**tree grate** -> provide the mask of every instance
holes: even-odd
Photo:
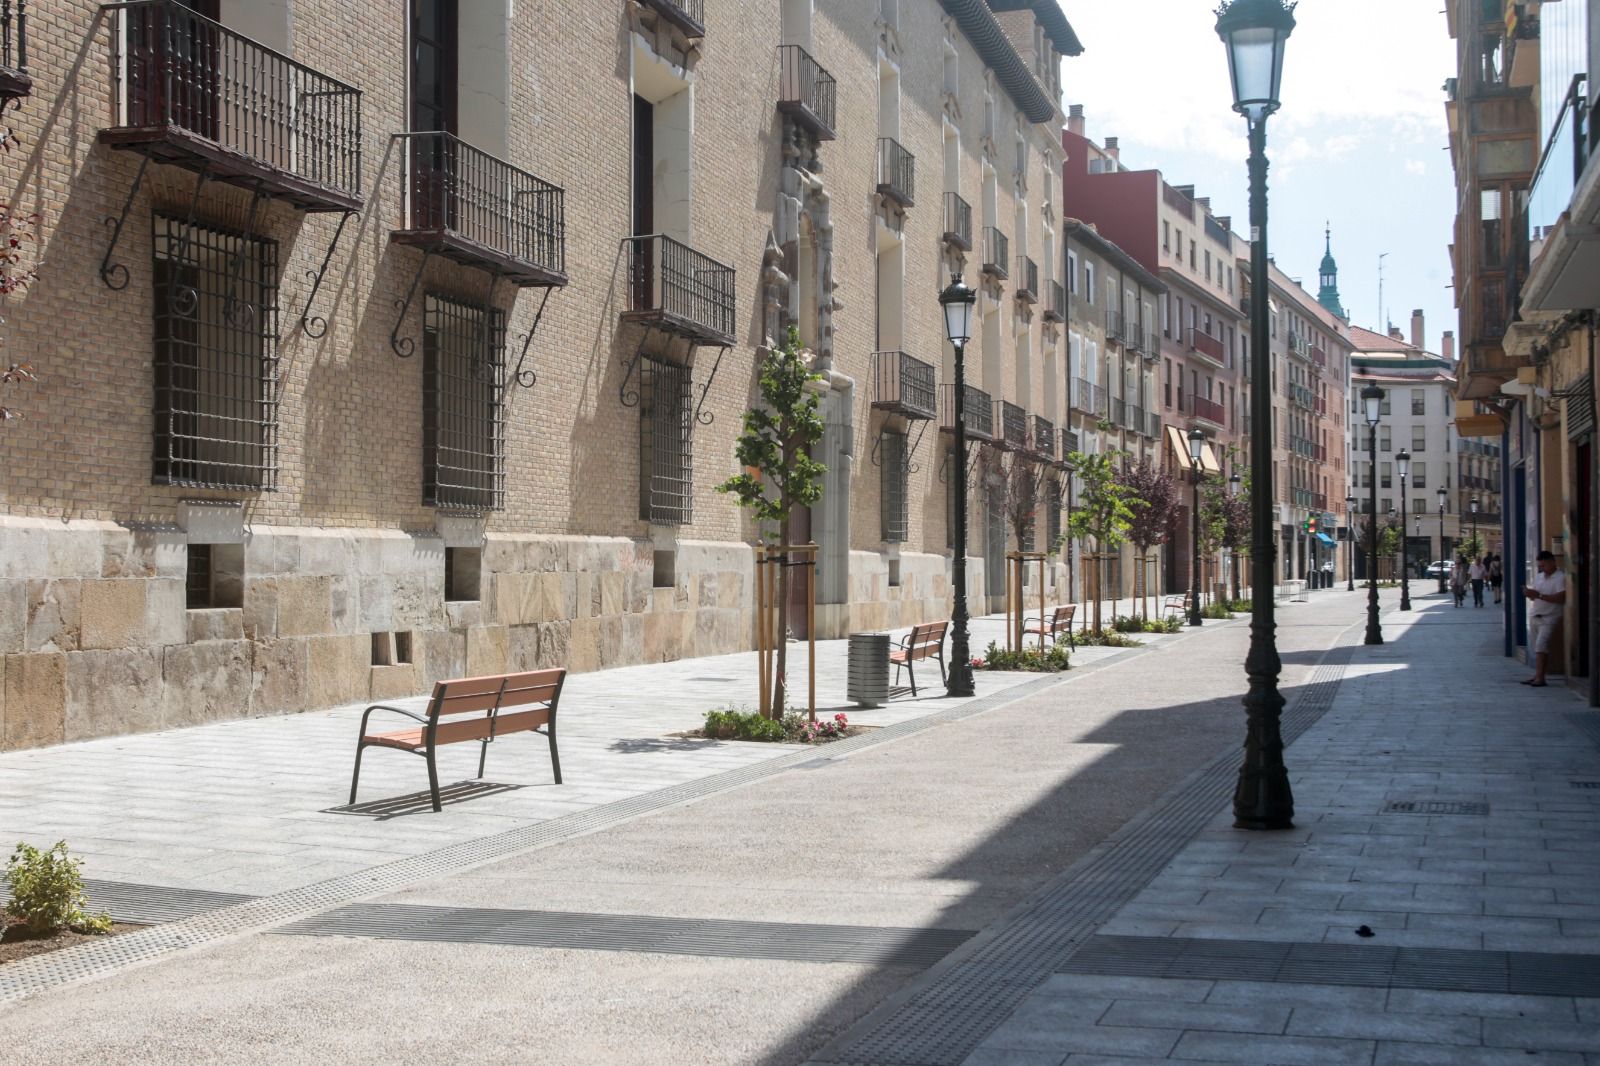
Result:
[[[1094,936],[1058,971],[1063,973],[1145,978],[1225,980],[1593,998],[1600,995],[1600,955],[1396,947],[1373,944],[1297,943],[1267,941],[1222,941],[1165,937]]]

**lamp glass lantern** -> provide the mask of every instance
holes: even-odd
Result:
[[[1364,405],[1366,420],[1369,426],[1376,427],[1381,419],[1381,404],[1385,394],[1384,390],[1375,384],[1369,384],[1361,390],[1360,395]]]
[[[1197,428],[1192,428],[1187,437],[1187,441],[1190,457],[1195,466],[1197,477],[1202,457],[1206,438],[1204,432]]]
[[[1235,111],[1245,116],[1253,125],[1278,110],[1284,53],[1287,39],[1295,25],[1294,4],[1278,0],[1232,0],[1219,9],[1216,29],[1227,48]]]
[[[1411,455],[1408,450],[1403,449],[1396,454],[1395,460],[1398,475],[1403,481],[1408,478],[1411,459]]]
[[[1241,477],[1236,471],[1230,477],[1228,483],[1228,490],[1230,497],[1237,497],[1241,487]]]
[[[1470,501],[1471,512],[1475,515],[1479,513],[1479,497],[1473,496]]]
[[[1442,487],[1437,490],[1438,508],[1441,514],[1445,511],[1447,503],[1448,495],[1448,490]]]
[[[953,346],[963,346],[970,340],[973,309],[976,299],[976,292],[964,283],[958,272],[938,297],[944,312],[947,338]]]

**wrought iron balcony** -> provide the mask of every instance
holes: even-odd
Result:
[[[1006,450],[1020,450],[1026,448],[1028,441],[1028,417],[1026,411],[1017,405],[1001,400],[994,403],[996,418],[1000,433],[997,443]]]
[[[1198,329],[1188,328],[1186,337],[1188,350],[1209,360],[1219,367],[1224,367],[1226,363],[1226,349],[1224,342]]]
[[[778,108],[814,134],[820,140],[831,140],[835,138],[837,88],[835,79],[798,45],[781,45],[780,50],[780,83]]]
[[[1313,365],[1318,368],[1326,368],[1327,364],[1327,356],[1325,350],[1319,345],[1313,345],[1310,350],[1310,355]]]
[[[1291,382],[1287,382],[1285,391],[1288,397],[1294,405],[1306,410],[1314,410],[1314,398],[1310,388]]]
[[[1148,427],[1148,415],[1144,408],[1135,404],[1128,404],[1127,409],[1127,415],[1126,428],[1140,435],[1146,435]]]
[[[1049,285],[1049,293],[1046,308],[1043,314],[1043,319],[1048,322],[1062,323],[1066,321],[1067,315],[1067,303],[1065,286],[1060,281],[1051,281]]]
[[[906,207],[913,206],[915,201],[915,161],[913,155],[892,138],[880,137],[878,143],[878,175],[877,192]]]
[[[1161,419],[1159,415],[1155,413],[1147,413],[1147,425],[1145,435],[1152,439],[1156,439],[1160,437],[1161,433]]]
[[[1313,404],[1316,414],[1320,416],[1325,416],[1327,407],[1326,400],[1319,396],[1314,398]]]
[[[983,231],[984,243],[982,273],[998,279],[1005,279],[1009,277],[1009,241],[1005,234],[995,227],[985,227]]]
[[[1315,445],[1313,457],[1318,463],[1325,463],[1328,457],[1326,445]]]
[[[208,178],[288,200],[305,211],[355,211],[361,207],[361,91],[321,73],[201,15],[176,0],[138,0],[103,7],[110,14],[114,103],[112,124],[98,133],[101,143],[142,153],[151,159],[202,173]]]
[[[32,91],[32,82],[28,72],[27,41],[27,0],[0,0],[0,111],[4,110],[7,101],[30,96]]]
[[[401,227],[390,234],[395,242],[420,247],[465,265],[483,267],[521,286],[557,286],[566,284],[564,208],[564,191],[443,131],[396,135],[402,146],[406,169]]]
[[[1025,256],[1017,256],[1015,263],[1015,274],[1016,282],[1014,295],[1018,300],[1031,304],[1037,303],[1038,294],[1038,267],[1032,259]]]
[[[1092,396],[1093,412],[1102,420],[1108,420],[1111,416],[1110,408],[1111,398],[1110,391],[1097,385],[1092,387]]]
[[[872,370],[875,383],[873,407],[899,414],[912,419],[933,419],[936,415],[936,372],[933,366],[900,351],[879,351],[872,355]]]
[[[972,208],[959,194],[947,191],[944,195],[944,231],[942,239],[947,245],[965,251],[970,251],[972,247]]]
[[[735,270],[665,235],[655,234],[626,238],[629,284],[628,308],[623,317],[644,323],[701,344],[731,347],[735,339]]]
[[[1078,434],[1074,431],[1069,429],[1061,429],[1061,456],[1064,461],[1071,455],[1080,451],[1080,443]]]
[[[1226,410],[1223,405],[1203,397],[1191,395],[1189,405],[1190,409],[1189,413],[1198,420],[1205,421],[1219,428],[1226,428]]]
[[[1058,456],[1056,430],[1052,422],[1040,416],[1035,416],[1033,420],[1033,430],[1029,448],[1031,454],[1048,461],[1054,461]]]
[[[705,36],[704,13],[704,0],[640,0],[643,5],[655,11],[675,26],[689,38],[701,38]]]
[[[993,441],[995,432],[995,421],[994,406],[987,392],[971,385],[965,385],[963,395],[963,420],[967,437],[981,441]],[[939,387],[940,401],[940,427],[942,432],[954,433],[955,427],[955,384],[946,384]]]
[[[1098,414],[1095,404],[1095,388],[1088,379],[1074,377],[1071,381],[1070,396],[1070,407],[1084,414],[1094,415]]]
[[[1303,359],[1309,359],[1309,353],[1310,349],[1308,340],[1303,334],[1290,330],[1287,334],[1287,347],[1291,353]]]
[[[1123,333],[1123,317],[1121,311],[1114,309],[1108,309],[1104,312],[1106,341],[1117,341],[1122,339]]]
[[[1124,329],[1123,342],[1125,350],[1131,354],[1141,354],[1145,349],[1145,333],[1137,323],[1127,323]]]

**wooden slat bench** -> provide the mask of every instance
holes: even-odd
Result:
[[[1162,613],[1164,618],[1171,612],[1176,611],[1181,615],[1187,615],[1190,608],[1190,600],[1189,595],[1186,591],[1182,596],[1167,598],[1163,604]]]
[[[423,714],[384,704],[369,705],[362,717],[349,803],[355,804],[363,751],[369,746],[390,748],[422,756],[426,759],[433,810],[441,811],[435,756],[439,745],[472,740],[481,744],[478,778],[483,776],[488,745],[500,736],[521,731],[543,732],[547,736],[555,783],[562,783],[556,736],[556,713],[566,670],[556,669],[440,681],[436,683],[429,703]],[[368,733],[368,719],[375,710],[399,714],[419,722],[418,728],[376,733]]]
[[[949,621],[937,621],[914,626],[909,634],[890,653],[890,661],[895,667],[897,684],[900,669],[905,668],[910,678],[913,697],[917,695],[914,668],[914,662],[933,658],[938,660],[942,680],[946,680],[946,669],[943,650],[943,644]]]
[[[1057,642],[1064,633],[1070,646],[1075,648],[1075,640],[1072,629],[1076,608],[1075,604],[1055,607],[1048,618],[1028,618],[1024,620],[1023,635],[1038,634],[1042,637],[1049,637],[1052,642]]]

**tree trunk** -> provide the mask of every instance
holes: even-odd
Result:
[[[786,667],[787,663],[787,637],[789,604],[788,591],[789,581],[787,556],[780,556],[777,569],[778,621],[776,640],[775,674],[771,712],[771,719],[781,721],[786,709],[787,697]]]

